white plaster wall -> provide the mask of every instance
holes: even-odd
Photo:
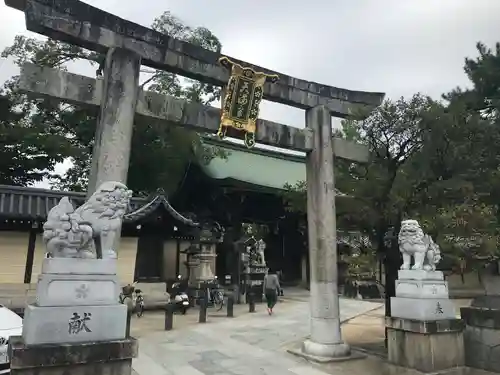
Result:
[[[15,283],[19,284],[24,282],[24,277],[27,253],[29,234],[28,232],[17,232],[11,231],[7,232],[2,231],[0,234],[0,283]]]
[[[38,276],[41,272],[42,263],[44,258],[45,258],[46,248],[43,242],[42,234],[38,234],[36,238],[35,248],[34,253],[33,268],[32,270],[31,283],[35,285],[38,281]]]
[[[23,283],[26,263],[29,234],[28,232],[5,231],[0,233],[0,283]],[[118,275],[122,283],[128,283],[133,282],[137,249],[137,238],[129,237],[123,237],[120,242],[120,248],[118,254]],[[46,250],[42,240],[42,235],[37,235],[33,264],[31,283],[36,284],[41,271],[41,267],[45,254]]]
[[[137,251],[138,237],[122,237],[120,240],[120,244],[118,252],[118,262],[117,260],[118,276],[120,281],[123,285],[134,282],[134,278],[136,258]]]

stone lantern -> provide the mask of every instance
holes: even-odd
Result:
[[[188,248],[183,251],[186,255],[186,260],[184,263],[187,269],[188,283],[190,287],[197,285],[197,275],[196,270],[200,263],[198,256],[200,252],[199,245],[192,243]]]
[[[199,264],[198,280],[200,284],[214,280],[215,276],[214,273],[215,269],[216,247],[217,244],[222,242],[224,231],[222,227],[217,222],[207,222],[201,225],[199,236],[199,242],[200,250],[198,254]]]

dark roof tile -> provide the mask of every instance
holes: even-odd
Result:
[[[0,216],[7,218],[45,220],[49,211],[56,206],[62,197],[67,196],[75,206],[80,206],[85,200],[86,194],[78,192],[57,191],[53,190],[28,187],[23,187],[4,185],[0,185]],[[130,201],[131,209],[133,212],[148,204],[149,199],[135,197]]]

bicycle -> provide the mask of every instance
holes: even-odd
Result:
[[[133,291],[134,293],[136,283],[132,283],[134,284],[129,284],[123,287],[122,286],[122,291],[119,296],[119,301],[121,304],[125,304],[126,299],[129,298],[133,301]]]
[[[210,305],[216,308],[216,311],[221,311],[224,305],[224,291],[220,286],[217,281],[217,277],[214,280],[208,283],[207,282],[206,293],[207,297],[209,305]]]
[[[138,318],[142,317],[144,312],[144,298],[140,289],[135,289],[135,309],[134,309]]]
[[[141,289],[135,289],[135,282],[131,285],[129,284],[123,287],[121,292],[119,296],[119,302],[122,304],[126,304],[127,297],[131,300],[132,306],[132,313],[136,314],[138,318],[142,317],[144,312],[144,300]]]
[[[224,292],[220,290],[213,290],[211,295],[212,299],[212,304],[213,302],[214,307],[216,307],[218,312],[219,311],[222,310],[222,309],[224,305]],[[218,305],[218,309],[217,307]]]

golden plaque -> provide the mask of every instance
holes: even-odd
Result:
[[[225,56],[219,59],[219,63],[231,70],[231,75],[228,82],[222,105],[221,116],[221,121],[217,135],[222,139],[226,136],[227,128],[230,127],[246,133],[244,139],[246,147],[250,148],[255,145],[256,122],[259,114],[259,106],[263,96],[264,85],[266,81],[275,82],[279,79],[279,76],[274,74],[270,75],[262,72],[258,72],[235,63]]]

